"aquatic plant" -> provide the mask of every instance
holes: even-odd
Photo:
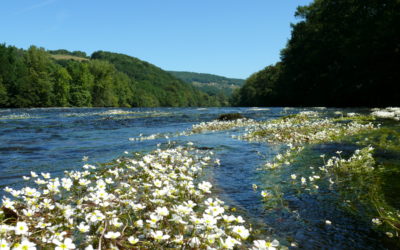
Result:
[[[200,133],[208,131],[216,131],[227,130],[241,127],[245,127],[258,124],[257,122],[251,119],[236,119],[238,120],[224,121],[220,121],[216,120],[208,122],[203,122],[192,126],[191,133]]]
[[[319,118],[317,112],[305,112],[294,115],[292,115],[266,122],[257,124],[248,128],[246,133],[237,138],[252,141],[265,141],[271,143],[290,143],[294,144],[313,143],[318,143],[335,140],[367,130],[375,129],[377,127],[372,123],[363,124],[353,121],[346,123],[338,122],[331,118]]]
[[[217,159],[213,161],[213,153],[195,150],[190,142],[187,147],[179,146],[175,148],[159,149],[144,155],[136,154],[132,157],[124,157],[107,164],[96,166],[85,163],[83,171],[66,171],[64,178],[53,177],[48,173],[38,174],[32,171],[30,177],[24,176],[25,180],[35,181],[36,186],[28,186],[18,190],[10,188],[5,189],[13,198],[4,197],[2,201],[2,212],[0,216],[0,242],[4,248],[23,249],[47,248],[64,249],[97,249],[137,248],[141,249],[190,248],[206,248],[211,249],[220,248],[231,249],[236,246],[251,247],[251,228],[246,227],[243,217],[233,215],[221,200],[211,194],[212,184],[206,181],[200,182],[196,180],[204,167],[219,163]],[[252,249],[270,249],[279,245],[278,241],[269,242],[256,239]]]
[[[388,118],[393,119],[399,121],[400,119],[400,107],[389,107],[387,108],[382,109],[376,108],[371,110],[374,111],[370,114],[373,116],[381,118]]]
[[[330,188],[338,191],[344,204],[346,209],[350,209],[353,213],[357,213],[362,205],[366,213],[366,215],[376,228],[383,231],[390,237],[394,236],[398,237],[400,233],[400,211],[389,205],[386,201],[385,196],[382,190],[380,176],[385,169],[377,164],[373,156],[374,148],[370,146],[361,149],[357,149],[350,157],[346,159],[341,156],[342,152],[338,151],[337,156],[333,156],[326,160],[323,154],[324,165],[318,168],[319,174],[314,176],[302,177],[301,183],[292,179],[292,183],[298,185],[304,189],[311,190],[311,188],[316,186],[315,181],[318,180],[327,184]]]
[[[284,153],[279,153],[274,157],[273,161],[268,162],[263,166],[267,169],[274,169],[284,165],[290,165],[295,159],[302,151],[305,148],[302,146],[295,146],[291,144],[287,144],[288,148]]]

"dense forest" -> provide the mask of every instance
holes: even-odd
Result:
[[[167,72],[151,64],[126,55],[100,51],[93,53],[89,58],[85,52],[77,51],[71,52],[64,50],[46,51],[45,49],[32,46],[26,50],[0,44],[0,107],[84,107],[142,107],[165,106],[219,106],[220,103],[216,97],[211,96],[176,78]]]
[[[243,85],[245,81],[242,79],[229,78],[221,76],[211,74],[190,72],[180,71],[167,71],[172,75],[190,84],[211,96],[215,96],[221,104],[224,104],[224,106],[228,106],[230,103],[230,99],[234,91]]]
[[[292,33],[287,45],[281,52],[281,61],[262,70],[250,76],[243,87],[234,94],[233,103],[238,106],[399,106],[400,100],[400,0],[315,0],[311,5],[298,7],[295,17],[301,18],[299,22],[292,25]]]

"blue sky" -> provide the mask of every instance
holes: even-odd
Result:
[[[1,6],[0,25],[0,42],[26,49],[31,45],[52,49],[82,50],[90,54],[97,50],[103,50],[127,54],[149,62],[167,70],[189,71],[216,74],[231,77],[246,78],[251,74],[279,60],[279,54],[290,36],[290,23],[296,22],[294,15],[297,5],[308,5],[312,0],[114,0],[3,0]]]

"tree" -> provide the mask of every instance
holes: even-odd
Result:
[[[53,94],[53,105],[61,107],[69,106],[69,101],[70,83],[72,79],[67,70],[59,65],[56,70],[54,75],[55,83],[54,81]]]
[[[38,48],[32,45],[28,50],[24,57],[25,64],[28,72],[27,77],[16,86],[17,90],[16,98],[17,106],[20,107],[33,107],[31,106],[47,107],[52,105],[52,96],[53,80],[50,73],[52,63],[47,53],[42,48]]]
[[[400,0],[315,0],[311,5],[299,7],[295,15],[302,20],[292,26],[292,34],[286,46],[282,51],[279,69],[267,68],[250,77],[242,89],[235,95],[237,103],[241,105],[313,106],[385,106],[398,105],[400,98],[400,31],[399,27],[400,19]]]
[[[72,78],[71,80],[69,98],[69,102],[72,106],[81,107],[92,107],[92,98],[90,90],[94,83],[94,78],[89,69],[88,63],[84,62],[69,61],[67,68],[68,72]]]

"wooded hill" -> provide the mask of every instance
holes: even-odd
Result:
[[[181,106],[219,106],[220,104],[216,97],[211,96],[176,78],[167,72],[147,62],[126,55],[102,51],[94,52],[90,58],[84,52],[78,51],[71,52],[66,50],[47,51],[43,48],[32,46],[27,50],[19,49],[13,46],[0,45],[0,107],[67,107],[71,106],[80,107],[128,107]]]
[[[216,96],[220,102],[225,104],[226,106],[230,104],[230,99],[234,90],[239,89],[246,81],[242,79],[229,78],[221,76],[211,74],[190,72],[180,71],[167,71],[176,77],[184,81],[205,92],[211,96]]]

